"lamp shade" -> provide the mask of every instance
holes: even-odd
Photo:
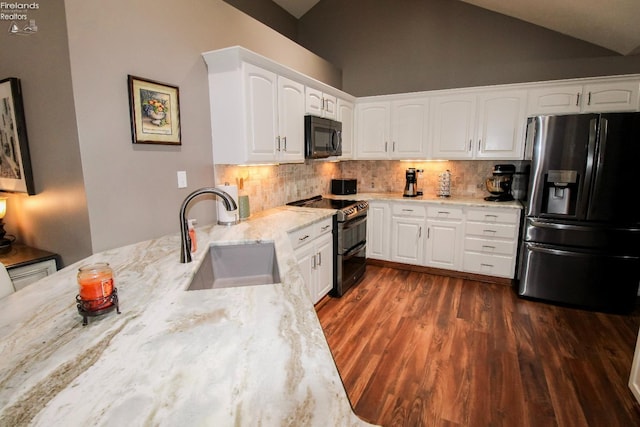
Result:
[[[5,217],[6,211],[6,204],[7,198],[5,197],[0,197],[0,219],[2,219]]]

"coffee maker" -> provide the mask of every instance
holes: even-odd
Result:
[[[487,190],[493,195],[485,197],[485,200],[490,201],[495,201],[499,202],[506,201],[510,201],[514,200],[512,193],[513,176],[516,172],[515,165],[509,164],[498,164],[494,166],[493,176],[486,179],[485,183]]]
[[[415,168],[408,168],[406,171],[406,182],[403,195],[405,197],[414,197],[418,196],[417,183],[417,173]]]

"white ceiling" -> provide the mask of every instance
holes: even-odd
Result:
[[[467,3],[538,25],[593,44],[606,48],[624,55],[636,53],[640,53],[640,0],[460,0]],[[272,0],[298,19],[314,6],[320,0]]]

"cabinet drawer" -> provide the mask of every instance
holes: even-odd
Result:
[[[509,256],[515,256],[516,252],[516,241],[512,240],[508,241],[504,240],[490,239],[485,239],[467,236],[465,239],[465,251],[479,252],[485,254],[497,254]]]
[[[491,210],[479,209],[469,209],[467,212],[467,221],[474,221],[492,223],[502,223],[517,224],[519,220],[519,210],[513,209],[495,209]]]
[[[319,236],[332,231],[333,227],[333,221],[332,217],[319,221],[311,226],[316,229],[315,230],[315,236]]]
[[[486,255],[465,251],[463,259],[463,265],[464,271],[485,275],[505,277],[510,278],[514,278],[514,270],[515,266],[513,257],[493,255]]]
[[[402,204],[394,203],[392,206],[392,215],[396,216],[415,217],[419,217],[423,218],[425,215],[425,207],[418,204]]]
[[[448,219],[460,219],[464,218],[463,209],[456,207],[450,207],[438,205],[439,206],[429,206],[427,209],[427,215],[429,218]]]
[[[518,237],[518,229],[515,225],[503,224],[493,224],[474,222],[467,222],[466,227],[466,235],[471,235],[487,237],[514,239]]]
[[[305,244],[312,241],[316,238],[319,228],[316,228],[315,224],[310,225],[300,229],[289,232],[289,236],[294,250],[295,249]]]

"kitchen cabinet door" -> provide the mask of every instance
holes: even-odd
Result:
[[[529,94],[528,109],[527,114],[530,116],[541,114],[560,114],[579,113],[581,110],[580,100],[582,93],[582,84],[569,85],[543,87],[531,90]]]
[[[278,136],[278,90],[276,74],[245,62],[244,67],[244,75],[246,91],[246,130],[248,149],[248,160],[254,162],[274,162],[276,155],[276,143]],[[227,144],[233,143],[228,140]]]
[[[459,270],[461,266],[461,252],[463,232],[463,219],[452,219],[452,220],[428,218],[427,223],[426,252],[425,265],[436,268],[455,270]]]
[[[366,254],[367,258],[386,260],[390,259],[389,247],[391,223],[390,214],[390,208],[388,203],[377,201],[370,201],[367,219],[367,239]]]
[[[337,102],[337,120],[342,123],[342,154],[341,159],[351,159],[354,155],[355,107],[352,102],[339,98]]]
[[[389,134],[390,102],[371,102],[356,105],[357,123],[357,159],[387,159],[389,156],[388,152],[389,148]]]
[[[390,157],[393,159],[423,159],[427,158],[427,144],[428,140],[427,136],[428,102],[427,98],[417,98],[404,100],[392,101],[391,106],[391,115],[390,132],[391,138]]]
[[[492,92],[480,95],[478,99],[478,118],[476,134],[477,143],[475,157],[479,159],[522,159],[524,155],[524,144],[526,121],[526,91],[521,90],[503,91]]]
[[[333,287],[333,236],[331,233],[327,233],[317,239],[315,243],[316,253],[316,272],[315,295],[314,305],[316,303],[331,291]]]
[[[425,227],[424,220],[419,218],[392,217],[392,233],[391,260],[395,262],[418,265],[423,265],[423,252],[424,240],[423,231]]]
[[[315,304],[315,299],[316,295],[315,284],[314,266],[316,253],[313,244],[306,244],[295,250],[295,256],[299,268],[302,274],[304,282],[312,302]]]
[[[315,116],[328,118],[334,120],[337,118],[337,97],[312,87],[307,86],[305,90],[306,96],[306,113]]]
[[[640,82],[636,80],[627,81],[585,84],[583,94],[583,112],[596,112],[637,111],[639,107],[639,94]]]
[[[431,157],[435,159],[469,159],[473,158],[472,142],[474,138],[474,132],[476,108],[476,94],[457,94],[433,98],[432,103],[432,134]]]
[[[278,80],[278,131],[276,151],[276,160],[286,162],[300,162],[304,161],[304,126],[305,100],[304,85],[279,75]]]

